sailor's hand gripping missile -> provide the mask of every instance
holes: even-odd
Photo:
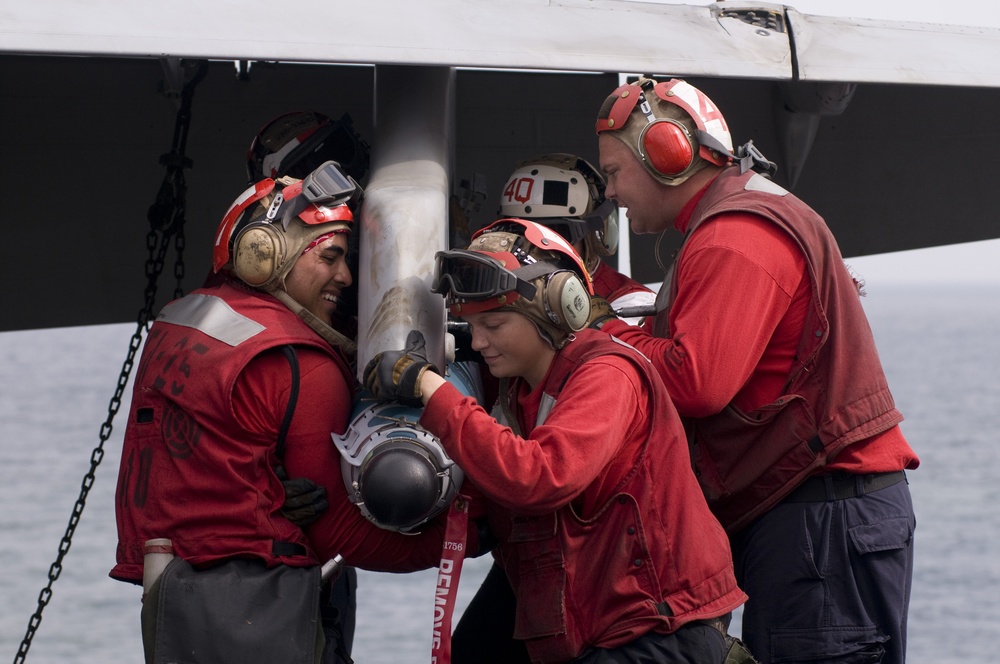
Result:
[[[376,398],[383,401],[397,401],[405,405],[419,407],[423,405],[421,387],[421,378],[428,371],[439,373],[437,369],[426,357],[424,334],[417,330],[412,330],[408,335],[405,348],[401,350],[384,351],[374,356],[366,366],[363,377],[365,387]]]

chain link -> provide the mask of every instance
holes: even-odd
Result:
[[[62,573],[63,565],[95,478],[95,473],[104,456],[104,446],[113,431],[113,421],[122,403],[122,398],[143,339],[153,316],[159,277],[163,269],[166,253],[173,238],[176,255],[174,274],[177,282],[173,295],[174,299],[183,296],[182,279],[185,273],[183,259],[186,186],[184,182],[183,168],[192,165],[184,156],[183,151],[190,120],[190,105],[194,86],[202,79],[207,71],[207,63],[200,62],[195,77],[185,85],[175,127],[174,146],[171,153],[162,156],[160,162],[168,166],[168,173],[158,195],[156,203],[150,209],[148,216],[151,228],[146,237],[148,256],[145,266],[147,282],[144,292],[144,304],[138,313],[136,329],[131,338],[114,393],[109,403],[107,418],[100,428],[99,442],[92,453],[90,467],[84,478],[66,530],[60,542],[57,555],[49,570],[47,584],[39,593],[37,609],[30,618],[26,632],[14,660],[14,664],[22,664],[41,623],[43,610],[52,598],[52,586]]]
[[[113,431],[113,420],[121,405],[123,395],[129,379],[136,355],[142,343],[143,334],[152,316],[159,272],[156,266],[162,267],[166,251],[169,246],[169,237],[165,236],[158,240],[156,231],[151,230],[147,236],[147,244],[151,246],[145,270],[149,279],[147,284],[145,302],[138,315],[136,331],[131,338],[128,352],[120,373],[114,394],[109,403],[108,416],[100,428],[99,443],[92,452],[90,467],[83,480],[80,494],[76,501],[66,530],[60,542],[57,555],[48,572],[48,584],[40,591],[37,609],[30,619],[26,633],[14,660],[15,664],[23,663],[42,619],[42,612],[51,599],[53,585],[62,572],[64,558],[68,552],[87,499],[95,478],[95,473],[104,456],[104,446]]]

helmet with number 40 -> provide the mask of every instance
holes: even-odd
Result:
[[[508,179],[501,193],[500,217],[528,219],[553,229],[574,245],[581,254],[588,269],[594,270],[600,257],[614,254],[618,243],[618,211],[613,202],[604,199],[605,179],[589,162],[572,154],[553,153],[522,160]]]

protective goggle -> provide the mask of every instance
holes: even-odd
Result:
[[[528,281],[538,275],[517,274],[506,268],[502,262],[481,252],[464,250],[437,251],[435,275],[431,287],[431,291],[458,300],[484,300],[514,291],[531,301],[534,297],[538,289]],[[551,265],[537,263],[526,267],[531,268],[537,265],[544,265],[543,273],[551,271]],[[522,273],[525,268],[520,268],[515,272]]]
[[[337,162],[327,161],[300,181],[290,183],[275,195],[264,215],[251,221],[266,221],[270,223],[280,222],[286,231],[292,219],[298,218],[307,225],[312,225],[346,219],[353,219],[349,212],[363,193],[361,187],[352,178],[341,171]]]
[[[288,186],[281,191],[286,201],[292,201],[302,195],[295,206],[302,209],[292,211],[291,215],[296,215],[310,204],[329,207],[345,204],[352,208],[363,193],[362,189],[352,177],[343,172],[339,163],[335,161],[326,161],[310,173],[300,182]]]

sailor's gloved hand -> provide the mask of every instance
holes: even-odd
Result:
[[[595,329],[600,329],[607,321],[618,318],[609,301],[605,298],[597,295],[591,296],[591,309],[587,327]]]
[[[421,332],[413,329],[408,335],[405,349],[393,351],[383,351],[372,358],[366,367],[363,376],[364,385],[376,398],[385,401],[397,401],[403,404],[417,407],[422,406],[420,380],[425,371],[430,370],[438,373],[437,369],[426,359],[425,340]]]
[[[298,527],[304,527],[312,523],[317,519],[328,509],[329,505],[325,487],[305,478],[288,479],[287,471],[280,464],[275,470],[278,477],[281,481],[285,492],[285,500],[281,510],[282,515]]]

